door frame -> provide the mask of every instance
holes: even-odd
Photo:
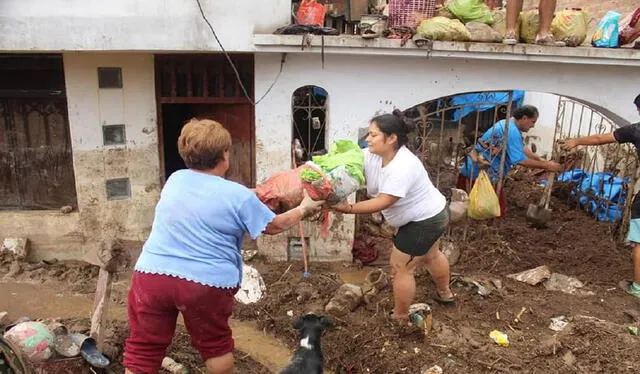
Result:
[[[242,68],[245,72],[249,71],[251,82],[248,92],[251,99],[250,101],[243,95],[235,75],[218,72],[220,80],[216,83],[222,87],[227,79],[233,79],[236,89],[236,95],[232,97],[208,96],[177,96],[175,71],[171,71],[171,94],[167,96],[163,95],[162,88],[162,68],[176,60],[183,62],[192,61],[211,61],[219,63],[223,60],[229,66],[225,55],[221,53],[211,54],[155,54],[154,59],[154,68],[156,99],[156,106],[158,141],[158,149],[160,170],[159,174],[160,186],[164,186],[167,177],[165,167],[163,105],[170,104],[252,104],[247,106],[250,111],[249,116],[250,120],[249,125],[250,136],[249,143],[250,147],[251,171],[251,182],[249,188],[253,188],[256,184],[255,133],[255,106],[252,102],[255,98],[254,90],[255,72],[255,61],[254,54],[229,54],[236,65],[243,64]],[[188,81],[189,93],[192,93],[192,74],[188,74]],[[203,81],[207,80],[207,74],[205,70]]]

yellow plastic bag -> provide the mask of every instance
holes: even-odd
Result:
[[[421,22],[417,29],[417,34],[421,36],[422,38],[431,40],[454,41],[470,41],[471,35],[464,25],[457,19],[451,19],[443,17],[434,17],[429,19],[428,19]]]
[[[498,217],[500,216],[500,210],[499,199],[487,174],[484,170],[481,170],[477,179],[469,195],[469,203],[467,213],[469,217],[475,220],[485,220]]]
[[[574,47],[581,45],[587,37],[587,33],[588,19],[587,15],[584,11],[575,9],[567,9],[557,13],[552,22],[551,26],[551,30],[555,39],[560,41],[564,41],[567,46]]]
[[[537,9],[534,9],[526,11],[520,13],[520,41],[526,43],[530,44],[534,44],[539,26],[540,24],[539,13]]]

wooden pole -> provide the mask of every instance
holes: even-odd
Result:
[[[90,335],[96,342],[98,350],[102,351],[104,347],[105,327],[106,318],[112,285],[113,274],[103,267],[101,267],[99,273],[96,290],[91,317],[91,322]]]

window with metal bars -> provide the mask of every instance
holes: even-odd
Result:
[[[322,88],[317,86],[310,85],[296,89],[293,94],[292,99],[292,128],[294,143],[294,154],[296,165],[302,164],[316,154],[321,154],[326,152],[326,143],[325,145],[326,134],[328,95],[327,91]]]

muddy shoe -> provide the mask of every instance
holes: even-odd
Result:
[[[518,40],[517,40],[515,31],[510,31],[509,33],[508,31],[502,41],[503,44],[510,45],[514,45],[518,43]]]
[[[393,311],[388,316],[388,321],[390,325],[392,330],[396,332],[400,337],[414,335],[424,335],[424,328],[418,325],[420,322],[418,317],[409,315],[409,319],[400,319],[393,317]],[[415,322],[412,322],[412,318]]]
[[[379,268],[368,273],[362,287],[364,298],[365,303],[370,303],[374,296],[387,287],[389,283],[387,274]]]
[[[630,280],[624,280],[619,283],[619,287],[627,293],[637,298],[640,298],[640,287],[638,287],[637,283],[634,282]]]
[[[553,36],[552,34],[548,34],[544,36],[537,35],[535,40],[535,44],[540,45],[549,46],[553,46],[562,47],[566,46],[566,43],[562,41],[556,41]]]

